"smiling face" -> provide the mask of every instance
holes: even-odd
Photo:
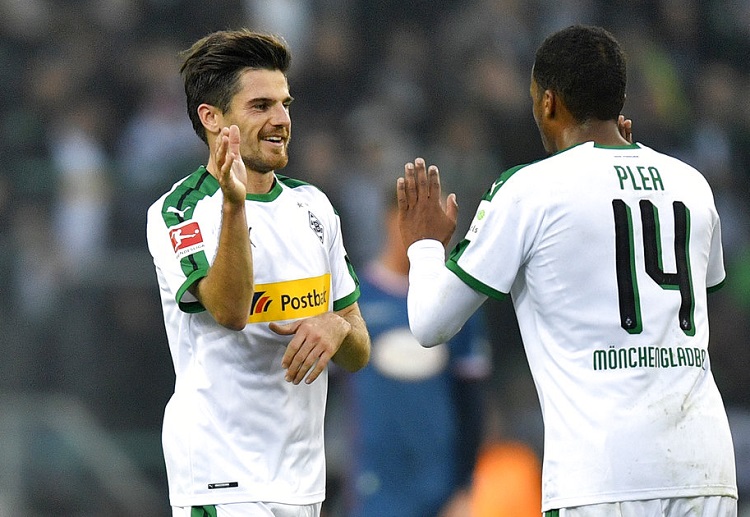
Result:
[[[240,128],[241,140],[240,149],[243,161],[249,172],[264,174],[285,167],[288,161],[288,145],[291,134],[291,123],[289,107],[293,99],[290,95],[286,76],[280,70],[246,69],[239,77],[239,86],[226,111],[218,116],[218,126],[223,127],[235,124]]]

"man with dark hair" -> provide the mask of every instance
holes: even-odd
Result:
[[[198,135],[209,145],[208,163],[177,183],[148,209],[147,236],[159,283],[167,335],[176,375],[175,390],[165,410],[163,441],[173,515],[318,517],[325,492],[323,425],[327,391],[327,365],[331,359],[351,372],[362,368],[369,360],[369,336],[357,304],[360,287],[343,245],[339,218],[325,195],[315,187],[274,173],[287,164],[291,125],[289,110],[291,102],[286,74],[291,56],[284,42],[272,36],[243,30],[217,32],[198,41],[186,52],[182,68],[189,116]]]
[[[710,368],[707,292],[720,287],[725,278],[719,219],[709,185],[697,169],[631,140],[629,123],[620,114],[625,97],[625,60],[618,42],[601,28],[573,26],[549,36],[537,51],[530,87],[534,115],[545,147],[552,157],[503,172],[483,197],[464,240],[445,258],[445,247],[455,228],[457,205],[453,194],[442,208],[438,169],[419,159],[407,164],[397,185],[401,230],[410,261],[408,309],[411,330],[425,347],[447,341],[488,297],[512,297],[529,364],[539,395],[545,423],[542,508],[547,516],[732,517],[737,515],[737,493],[733,447],[726,414]]]

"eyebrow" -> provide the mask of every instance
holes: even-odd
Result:
[[[276,99],[268,97],[256,97],[258,98],[253,98],[246,101],[247,104],[251,104],[259,102],[263,102],[270,103],[276,102]],[[288,104],[294,101],[294,97],[290,96],[287,96],[279,102],[283,103]]]

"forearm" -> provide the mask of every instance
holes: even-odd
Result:
[[[410,261],[408,302],[408,313],[410,328],[413,334],[423,346],[430,347],[446,342],[457,333],[468,319],[482,304],[487,297],[475,291],[464,283],[453,273],[445,267],[445,252],[442,244],[435,240],[425,239],[416,242],[409,247],[408,254]]]
[[[253,293],[253,264],[250,240],[244,204],[238,205],[225,202],[222,209],[222,222],[217,253],[206,277],[197,284],[195,295],[205,308],[209,311],[219,324],[234,330],[241,330],[247,322]]]
[[[338,350],[332,359],[337,364],[348,371],[354,372],[362,368],[369,362],[370,354],[370,337],[364,320],[356,303],[346,309],[336,313],[349,323],[350,329],[347,335],[342,342]]]

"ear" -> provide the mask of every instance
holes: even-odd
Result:
[[[219,132],[223,126],[223,114],[216,106],[204,103],[199,105],[197,109],[198,115],[205,129],[208,134],[214,134]]]
[[[557,94],[552,90],[548,89],[544,91],[543,96],[542,104],[543,110],[543,115],[547,118],[555,118],[558,108],[558,104],[560,100]]]

